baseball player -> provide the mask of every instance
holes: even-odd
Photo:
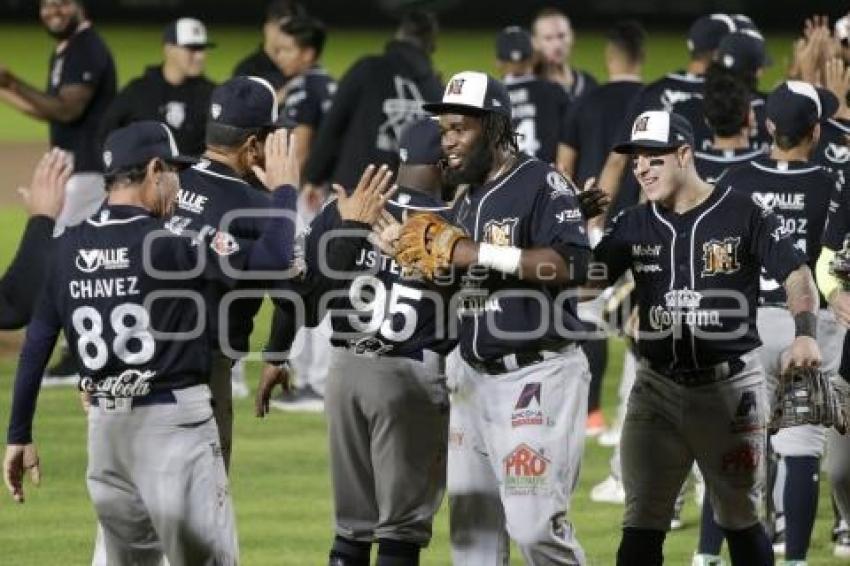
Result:
[[[739,78],[730,73],[722,72],[709,73],[706,79],[703,103],[704,107],[705,119],[713,134],[713,139],[710,147],[695,151],[695,166],[700,177],[711,184],[715,183],[724,172],[731,167],[749,162],[765,154],[764,148],[752,149],[750,142],[750,131],[755,118],[750,102],[751,95],[749,87]]]
[[[537,13],[532,23],[532,28],[535,51],[540,55],[537,72],[539,76],[562,85],[572,102],[576,100],[597,86],[597,82],[591,73],[573,67],[570,62],[575,36],[569,19],[565,13],[557,8],[547,7]]]
[[[110,134],[103,152],[109,184],[107,201],[99,214],[64,233],[57,243],[56,257],[39,309],[28,329],[17,372],[4,466],[4,479],[15,501],[24,502],[23,475],[28,471],[36,482],[41,474],[31,430],[42,372],[60,328],[64,330],[82,370],[80,388],[91,396],[88,432],[89,459],[86,483],[102,527],[108,564],[158,564],[164,552],[172,566],[195,564],[236,564],[238,553],[231,501],[207,384],[210,368],[210,343],[203,317],[202,285],[207,278],[234,285],[230,269],[285,269],[293,257],[294,222],[282,215],[269,222],[261,239],[251,245],[224,231],[179,238],[163,227],[163,219],[175,205],[179,183],[177,169],[195,160],[179,155],[171,130],[159,122],[140,122]],[[281,184],[271,199],[276,210],[295,212],[297,173],[284,131],[271,137],[267,151],[268,181]]]
[[[808,161],[820,134],[820,122],[833,115],[838,105],[837,99],[829,92],[800,81],[787,81],[769,95],[766,106],[768,125],[774,139],[769,156],[760,157],[746,164],[729,169],[716,183],[719,190],[731,187],[750,196],[756,204],[773,211],[798,249],[809,257],[809,265],[813,271],[820,252],[822,232],[832,200],[840,189],[834,176]],[[787,562],[805,561],[817,508],[820,461],[824,451],[826,430],[821,426],[802,425],[783,429],[771,438],[771,446],[780,459],[784,484],[777,480],[777,489],[781,494],[775,504],[778,534],[784,533],[784,554]],[[763,344],[759,351],[760,360],[768,379],[769,391],[773,389],[781,371],[781,356],[794,340],[794,321],[786,306],[786,297],[781,285],[764,274],[759,298],[758,325]],[[817,340],[823,355],[823,371],[830,375],[837,375],[844,332],[831,311],[825,308],[818,311]],[[774,537],[774,548],[783,539]]]
[[[505,86],[510,96],[514,130],[518,133],[518,144],[520,151],[549,163],[555,163],[563,159],[565,148],[563,144],[567,114],[570,102],[566,91],[557,84],[545,79],[539,78],[533,74],[534,54],[531,35],[519,26],[512,26],[503,29],[496,38],[496,53]]]
[[[607,267],[609,281],[630,268],[634,275],[639,317],[638,350],[640,360],[621,437],[623,479],[626,495],[626,508],[617,562],[619,566],[661,564],[663,543],[679,490],[695,459],[700,466],[719,524],[725,531],[734,565],[768,565],[774,562],[769,540],[758,520],[758,480],[764,454],[764,426],[768,408],[763,373],[754,350],[760,345],[755,322],[761,268],[784,285],[796,328],[788,363],[803,365],[820,363],[816,332],[817,291],[804,255],[797,250],[776,215],[731,188],[719,190],[698,177],[693,162],[693,129],[684,117],[662,111],[648,111],[637,117],[629,139],[614,148],[628,155],[648,202],[625,210],[614,220],[593,255]]]
[[[589,374],[587,361],[576,341],[580,329],[572,287],[582,283],[589,254],[584,219],[571,184],[550,165],[519,153],[511,126],[510,99],[504,86],[482,72],[462,72],[451,77],[441,101],[423,107],[439,116],[445,165],[443,179],[450,186],[469,185],[465,192],[456,198],[452,213],[454,226],[434,215],[412,215],[404,225],[396,258],[405,266],[433,277],[441,267],[463,270],[457,304],[459,346],[446,365],[452,393],[448,474],[452,552],[454,564],[499,564],[507,561],[509,537],[514,540],[527,564],[585,564],[585,557],[568,517],[570,497],[577,480],[583,444]]]
[[[850,191],[842,189],[838,206],[830,210],[824,232],[820,258],[817,264],[817,272],[819,288],[828,302],[837,319],[845,328],[850,326],[850,293],[847,289],[846,283],[839,280],[830,273],[830,264],[838,251],[847,251],[850,232]],[[850,554],[845,517],[850,517],[850,447],[847,435],[840,435],[829,430],[827,468],[832,488],[833,500],[841,519],[834,535],[834,555],[845,558]],[[847,363],[850,358],[850,335],[846,335],[841,354],[841,363],[839,369],[840,378],[834,381],[845,396],[850,397],[850,368]]]
[[[111,103],[99,124],[99,136],[102,140],[112,131],[136,121],[145,120],[155,120],[163,122],[171,127],[180,149],[188,155],[199,155],[204,151],[205,129],[211,94],[216,85],[204,75],[208,50],[215,46],[208,38],[207,29],[201,21],[193,18],[180,18],[170,23],[165,29],[163,35],[163,62],[159,65],[149,66],[142,75],[131,80]]]
[[[185,230],[214,235],[220,228],[247,240],[257,240],[264,230],[269,218],[263,211],[269,207],[270,199],[265,189],[254,186],[248,181],[258,184],[256,168],[262,170],[264,159],[264,143],[268,135],[280,125],[276,95],[270,83],[257,77],[235,77],[216,88],[211,95],[206,136],[207,147],[200,162],[180,172],[180,188],[174,213],[168,222],[171,229],[178,232]],[[234,302],[221,314],[218,305],[231,286],[212,281],[205,290],[206,301],[217,306],[209,312],[210,334],[213,340],[213,355],[210,383],[225,464],[229,470],[232,440],[232,400],[231,367],[249,350],[248,339],[253,329],[253,318],[261,305],[262,297],[246,298]],[[240,286],[258,287],[258,281],[245,281]],[[233,219],[225,226],[225,216]]]
[[[377,543],[377,565],[418,565],[420,549],[430,542],[432,521],[445,491],[445,466],[448,426],[448,396],[441,358],[453,344],[439,324],[445,321],[450,301],[435,285],[404,276],[396,260],[361,238],[344,276],[331,283],[316,281],[334,277],[322,267],[328,254],[339,255],[338,248],[352,236],[333,231],[339,211],[339,200],[331,201],[311,224],[305,242],[306,277],[295,289],[314,306],[309,316],[321,321],[328,311],[332,332],[325,401],[329,433],[336,536],[329,556],[331,566],[369,566],[372,543]],[[449,211],[442,199],[440,132],[435,121],[428,119],[408,125],[400,140],[401,165],[398,174],[398,191],[386,210],[397,221],[410,214],[425,211],[443,213]],[[279,353],[288,351],[294,336],[292,321],[284,321],[268,350]],[[273,380],[267,380],[258,390],[258,415],[264,414]],[[288,306],[279,302],[283,314]]]

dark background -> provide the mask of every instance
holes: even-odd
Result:
[[[814,13],[828,14],[834,19],[850,11],[850,0],[586,0],[581,2],[524,0],[303,0],[309,12],[335,27],[383,27],[392,23],[392,13],[407,7],[430,7],[439,11],[442,26],[455,28],[496,27],[530,20],[535,11],[544,6],[556,6],[568,13],[577,26],[604,27],[613,19],[636,15],[647,27],[684,25],[698,15],[712,12],[745,13],[751,16],[761,28],[797,30],[804,17]],[[179,16],[197,16],[210,23],[257,24],[261,19],[266,0],[85,0],[91,13],[98,21],[133,22],[137,21],[164,22]],[[0,22],[32,20],[37,16],[38,0],[0,0]]]

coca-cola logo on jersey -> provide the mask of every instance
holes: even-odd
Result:
[[[105,396],[117,398],[140,397],[150,394],[151,388],[150,381],[155,377],[156,372],[152,370],[137,370],[129,369],[116,376],[109,376],[97,381],[90,376],[83,377],[80,382],[80,389],[96,396]]]

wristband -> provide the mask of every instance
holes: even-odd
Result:
[[[478,264],[497,270],[503,273],[515,275],[519,270],[522,251],[520,248],[509,246],[500,246],[484,243],[480,243],[478,251]]]
[[[794,315],[795,331],[795,337],[804,336],[808,336],[812,338],[816,338],[817,330],[817,315],[810,311],[805,311]]]

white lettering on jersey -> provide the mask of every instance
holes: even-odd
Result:
[[[185,189],[180,189],[178,192],[178,207],[183,210],[196,214],[202,214],[205,206],[209,198]]]
[[[75,299],[109,298],[114,297],[121,297],[139,295],[140,291],[138,288],[138,277],[133,276],[108,279],[78,280],[71,280],[68,285],[70,296]]]
[[[81,271],[85,273],[92,273],[101,269],[109,270],[126,269],[130,266],[130,261],[128,255],[128,248],[124,247],[115,249],[79,249],[75,262],[76,267]]]
[[[401,130],[410,122],[421,117],[425,117],[422,108],[424,100],[415,82],[402,76],[394,76],[394,82],[396,97],[385,99],[382,105],[382,109],[386,119],[378,128],[376,147],[382,151],[397,152]]]

